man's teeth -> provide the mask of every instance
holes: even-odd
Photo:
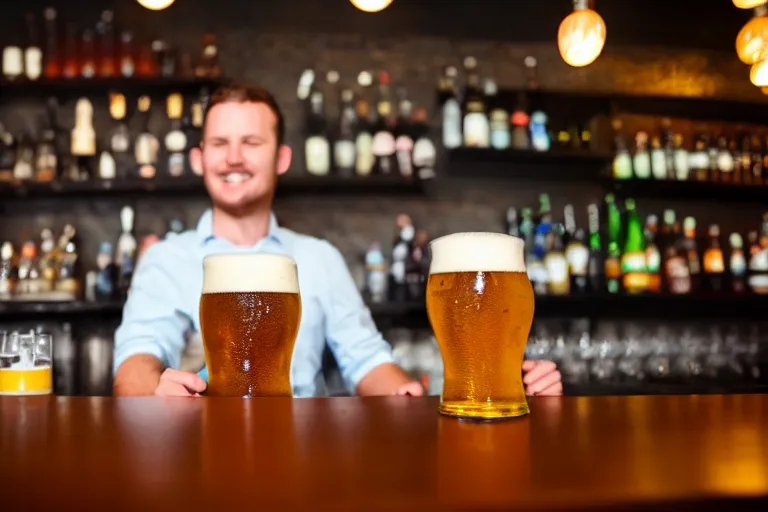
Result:
[[[240,183],[248,180],[253,176],[249,173],[243,172],[231,172],[223,175],[223,180],[228,183]]]

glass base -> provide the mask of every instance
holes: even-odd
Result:
[[[441,403],[438,410],[440,414],[453,417],[464,420],[477,421],[491,421],[506,420],[524,416],[530,413],[530,409],[527,403],[523,402],[492,402],[494,403],[480,402],[450,401]]]

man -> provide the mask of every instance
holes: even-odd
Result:
[[[121,324],[115,335],[115,367],[114,390],[116,395],[192,396],[202,393],[206,387],[207,370],[195,374],[178,370],[186,333],[199,331],[199,303],[202,284],[202,260],[205,255],[223,252],[269,252],[287,254],[297,261],[302,299],[302,318],[291,365],[291,380],[294,396],[316,396],[326,393],[321,366],[323,348],[328,344],[335,356],[348,389],[360,395],[423,395],[424,389],[393,363],[391,349],[376,328],[339,251],[326,241],[296,233],[278,226],[271,208],[278,177],[287,171],[291,162],[291,149],[284,144],[284,121],[278,105],[268,92],[258,87],[229,86],[221,89],[212,96],[203,129],[202,144],[191,155],[194,164],[203,169],[204,182],[214,206],[201,217],[196,229],[159,242],[149,248],[137,265]],[[562,394],[561,378],[552,362],[524,363],[525,380],[528,394]]]

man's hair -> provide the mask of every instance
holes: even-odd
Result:
[[[249,85],[233,83],[229,83],[220,87],[212,94],[205,114],[203,126],[203,133],[205,133],[205,127],[207,123],[208,114],[213,107],[221,103],[232,102],[244,103],[248,102],[265,104],[274,114],[276,118],[275,132],[276,136],[277,149],[283,144],[285,136],[285,124],[282,112],[273,95],[266,89],[259,85]]]

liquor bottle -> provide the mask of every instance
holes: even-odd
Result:
[[[96,259],[97,271],[97,275],[94,286],[94,294],[96,299],[103,301],[113,299],[115,294],[117,281],[117,269],[112,258],[113,248],[111,243],[105,241],[100,244],[99,251]]]
[[[414,111],[413,120],[413,137],[415,141],[413,149],[413,164],[416,174],[421,181],[435,178],[435,169],[437,153],[436,148],[430,137],[430,131],[427,120],[427,112],[425,108],[419,107]]]
[[[756,185],[763,185],[767,183],[764,178],[763,161],[763,152],[761,139],[758,135],[753,134],[750,139],[750,147],[752,182]]]
[[[651,161],[650,154],[648,150],[648,136],[647,132],[641,130],[636,133],[635,138],[635,152],[632,164],[635,178],[640,179],[649,179],[651,176]]]
[[[728,140],[728,152],[730,153],[733,163],[733,167],[732,178],[721,174],[722,181],[727,183],[744,184],[751,184],[751,176],[745,173],[743,166],[744,161],[742,157],[741,147],[737,136]]]
[[[110,153],[115,162],[115,175],[119,167],[121,174],[132,164],[133,157],[129,154],[130,146],[130,132],[125,122],[127,114],[127,104],[125,96],[122,94],[112,92],[109,96],[109,112],[114,124],[109,140],[109,146]],[[102,178],[103,179],[115,179],[113,178]]]
[[[768,213],[764,214],[760,231],[759,242],[757,232],[749,232],[750,238],[755,240],[751,242],[750,252],[748,285],[754,294],[768,294]]]
[[[710,135],[708,131],[705,133],[708,143],[707,153],[709,163],[710,175],[713,181],[719,181],[721,177],[720,176],[719,164],[718,160],[720,151],[718,145],[718,138]]]
[[[14,292],[18,295],[29,295],[37,292],[37,281],[39,277],[37,270],[38,269],[37,260],[37,248],[33,241],[28,241],[22,244],[17,270],[17,280]]]
[[[18,138],[17,150],[17,154],[13,172],[14,181],[28,181],[33,179],[35,175],[35,147],[32,136],[22,132]]]
[[[677,243],[671,243],[665,248],[664,261],[664,276],[665,288],[668,293],[675,295],[687,294],[691,293],[692,286],[689,266],[685,249]]]
[[[6,241],[0,244],[0,300],[10,300],[15,292],[15,287],[17,280],[17,269],[15,253],[13,246],[11,242]]]
[[[605,198],[608,226],[608,245],[605,263],[606,288],[609,293],[614,294],[619,293],[621,289],[621,251],[620,247],[621,237],[621,215],[613,194],[607,194]]]
[[[587,292],[589,288],[589,280],[588,276],[589,266],[589,251],[586,244],[586,236],[583,229],[576,228],[572,236],[566,245],[565,254],[568,266],[571,281],[570,286],[571,293],[583,294]]]
[[[690,154],[688,163],[693,179],[699,181],[704,181],[709,179],[710,161],[708,153],[708,142],[704,133],[698,133],[695,137],[693,150]],[[682,178],[678,176],[678,179],[688,179],[686,178]]]
[[[68,224],[64,227],[63,232],[59,240],[57,254],[59,258],[58,277],[55,286],[55,290],[66,293],[72,301],[80,295],[80,285],[79,278],[80,274],[79,263],[79,257],[75,240],[76,230],[72,225]]]
[[[720,235],[720,230],[718,224],[713,224],[709,226],[708,235],[708,245],[703,254],[703,270],[704,274],[703,281],[703,289],[713,292],[721,292],[724,288],[725,260],[719,239]]]
[[[354,131],[357,123],[357,117],[354,102],[354,93],[352,89],[344,89],[341,93],[341,102],[338,129],[334,143],[334,167],[339,175],[349,177],[354,175],[355,165],[355,135]]]
[[[57,177],[58,169],[58,163],[56,145],[56,129],[58,105],[55,98],[50,98],[47,103],[47,117],[42,129],[36,152],[35,169],[35,179],[40,182],[48,182],[53,180]]]
[[[372,73],[364,71],[358,74],[357,82],[360,89],[360,93],[356,104],[357,120],[355,142],[356,149],[355,168],[355,173],[359,176],[366,176],[372,173],[374,163],[373,148],[373,134],[371,120],[370,98],[369,94],[373,79]]]
[[[208,32],[203,35],[203,48],[200,62],[196,68],[195,73],[198,78],[217,78],[221,76],[221,69],[218,60],[218,49],[216,43],[216,36],[212,33]]]
[[[674,133],[674,172],[678,180],[688,180],[690,172],[689,163],[689,153],[685,147],[683,135],[680,133]]]
[[[623,253],[621,257],[621,265],[622,281],[625,292],[632,294],[642,293],[648,289],[646,249],[646,242],[642,226],[635,208],[635,203],[633,199],[626,199],[625,204],[627,219],[627,226]]]
[[[691,283],[691,291],[696,294],[701,288],[701,265],[696,238],[696,222],[695,218],[689,216],[684,219],[683,226],[684,237],[682,246],[686,254]]]
[[[731,290],[735,293],[744,293],[747,289],[746,284],[747,260],[745,256],[742,238],[740,234],[734,232],[729,236],[730,248],[729,267]]]
[[[406,281],[406,267],[407,261],[412,251],[412,246],[415,235],[415,230],[410,216],[400,213],[397,217],[397,222],[398,234],[393,244],[393,248],[390,269],[390,276],[388,289],[389,293],[389,300],[393,302],[404,302],[408,297],[408,291]]]
[[[546,125],[547,121],[547,117],[545,113],[541,111],[536,111],[531,114],[529,125],[531,140],[531,144],[534,150],[539,151],[548,151],[551,146],[551,140]]]
[[[668,179],[673,180],[678,179],[675,163],[675,147],[674,134],[672,128],[672,123],[670,118],[661,118],[661,136],[667,160]]]
[[[603,256],[602,245],[600,233],[599,208],[597,204],[591,203],[588,207],[589,243],[589,262],[588,266],[589,282],[589,288],[592,293],[601,293],[605,292],[605,262]]]
[[[168,95],[166,108],[168,117],[170,121],[170,129],[163,140],[168,157],[168,172],[171,176],[176,177],[182,176],[185,171],[185,158],[187,146],[187,139],[186,134],[182,129],[183,98],[181,94],[177,93]]]
[[[124,206],[121,210],[120,215],[120,222],[122,231],[117,243],[115,258],[115,264],[118,269],[118,289],[123,296],[126,295],[130,286],[134,269],[137,244],[136,240],[133,234],[134,224],[134,209],[128,206]]]
[[[494,149],[503,150],[509,148],[511,141],[510,126],[509,121],[510,117],[509,113],[498,100],[497,91],[497,84],[489,79],[486,83],[486,93],[488,105],[490,112],[489,118],[490,120],[490,144]]]
[[[412,131],[411,119],[413,114],[411,101],[406,96],[405,92],[402,88],[399,92],[398,115],[394,130],[397,164],[400,174],[405,177],[411,177],[413,174],[413,166],[412,159],[414,148],[414,141]]]
[[[328,142],[329,160],[329,174],[339,172],[336,165],[334,152],[338,135],[338,121],[340,118],[340,105],[335,105],[335,100],[340,97],[339,85],[340,75],[337,71],[332,69],[327,72],[323,98],[324,102],[323,116],[325,120],[325,133]]]
[[[204,118],[202,105],[200,101],[194,101],[190,108],[191,126],[188,131],[187,135],[189,148],[187,159],[193,173],[198,176],[202,176],[203,170],[201,166],[197,163],[197,159],[190,158],[189,155],[195,148],[199,148],[202,137],[202,129]]]
[[[103,77],[113,77],[118,75],[118,65],[115,53],[115,41],[113,25],[114,13],[109,10],[102,11],[101,20],[99,25],[100,43],[100,57],[98,67],[98,76]]]
[[[507,229],[507,233],[512,236],[520,237],[521,235],[520,228],[518,220],[518,213],[516,208],[512,206],[508,208],[506,216]]]
[[[24,53],[21,45],[14,40],[12,40],[3,48],[2,59],[2,71],[4,79],[11,81],[16,81],[22,78],[24,74]]]
[[[749,134],[742,131],[738,136],[737,141],[741,163],[741,166],[744,184],[755,185],[760,185],[760,182],[755,182],[755,177],[752,172],[752,163],[751,154],[752,156],[751,140]]]
[[[552,247],[546,253],[543,258],[543,264],[546,269],[548,277],[548,293],[552,295],[568,295],[570,292],[570,283],[569,268],[568,261],[565,254],[563,240],[564,229],[563,225],[558,223],[552,226]]]
[[[429,238],[426,231],[421,229],[416,231],[411,247],[411,251],[406,261],[406,283],[408,290],[408,299],[414,301],[420,302],[425,300],[426,288],[426,279],[428,275],[428,264],[424,270],[424,263],[425,257],[428,253]]]
[[[366,287],[366,292],[371,303],[382,303],[386,301],[387,297],[387,281],[386,262],[379,243],[374,241],[365,253]]]
[[[389,175],[397,173],[397,167],[395,139],[392,129],[392,106],[390,92],[390,75],[386,72],[379,72],[378,79],[379,86],[376,111],[377,115],[375,124],[373,128],[372,152],[374,157],[374,173],[382,175]]]
[[[477,70],[477,60],[472,56],[464,58],[464,65],[467,78],[467,82],[464,93],[463,104],[463,132],[464,146],[469,147],[488,147],[490,144],[490,129],[483,92],[480,87],[480,80]]]
[[[76,27],[71,23],[67,23],[65,29],[64,56],[62,67],[62,76],[65,78],[73,79],[78,77],[80,72],[79,58],[77,50],[77,44]]]
[[[511,137],[511,144],[513,148],[523,150],[530,149],[530,142],[528,126],[530,118],[526,111],[527,107],[527,102],[525,93],[521,92],[518,95],[516,106],[510,117],[510,122],[513,127]]]
[[[652,214],[647,217],[644,234],[646,241],[646,255],[647,277],[647,291],[658,293],[661,291],[661,253],[656,241],[658,230],[658,217]]]
[[[159,142],[156,136],[152,134],[149,128],[149,124],[151,116],[151,100],[148,96],[144,95],[139,97],[137,105],[142,127],[141,132],[136,139],[134,145],[134,155],[140,177],[146,179],[153,179],[156,175],[156,169],[159,147]]]
[[[87,29],[82,33],[81,44],[81,58],[79,76],[87,79],[96,77],[97,65],[95,57],[94,34],[92,30]]]
[[[121,43],[120,47],[119,66],[120,75],[127,78],[133,77],[136,72],[136,58],[133,43],[133,33],[129,31],[123,31],[120,36]]]
[[[159,66],[152,49],[151,44],[144,43],[139,45],[138,54],[135,60],[135,72],[136,76],[148,78],[154,77],[159,75]]]
[[[50,229],[46,228],[41,231],[40,256],[39,264],[41,284],[41,290],[45,292],[50,292],[54,290],[57,273],[57,259],[58,255],[56,249],[56,244],[53,233]]]
[[[38,79],[42,75],[43,69],[42,56],[42,50],[39,43],[37,27],[35,21],[35,17],[30,11],[25,14],[27,26],[28,36],[28,44],[24,52],[24,67],[26,78],[33,81]]]
[[[623,123],[619,117],[612,118],[612,125],[614,137],[613,145],[614,157],[612,166],[613,178],[617,180],[627,180],[632,178],[632,170],[633,162],[622,134],[622,129]]]
[[[330,170],[330,146],[327,135],[327,122],[325,117],[324,96],[320,90],[313,90],[310,97],[311,110],[306,125],[305,154],[306,161],[305,163],[307,172],[317,176],[324,176],[329,174]]]
[[[651,166],[653,177],[656,179],[663,180],[668,178],[668,172],[665,152],[662,146],[660,136],[657,135],[652,137],[651,142],[651,149],[650,153],[651,157]]]
[[[93,122],[93,107],[90,101],[86,98],[81,98],[76,102],[75,115],[75,124],[71,132],[71,143],[70,154],[76,158],[77,177],[70,172],[69,179],[85,180],[91,173],[91,158],[95,156],[96,152],[96,137]]]
[[[719,181],[725,183],[730,183],[734,182],[735,173],[734,158],[729,147],[729,141],[724,135],[720,135],[717,139],[718,154],[717,157],[717,172],[713,174],[712,181]],[[738,176],[741,177],[741,172],[739,169]],[[740,159],[736,160],[740,165]]]
[[[8,130],[0,122],[0,182],[13,182],[13,172],[16,156],[16,141],[12,133]]]
[[[45,28],[45,35],[46,43],[44,76],[48,79],[53,79],[61,77],[62,72],[62,63],[59,52],[57,30],[57,11],[53,8],[49,7],[44,10]]]
[[[456,94],[456,80],[458,72],[455,66],[446,66],[443,70],[443,74],[440,81],[439,94],[440,96],[442,116],[442,142],[444,147],[450,149],[456,148],[461,146],[463,141],[461,107]]]

